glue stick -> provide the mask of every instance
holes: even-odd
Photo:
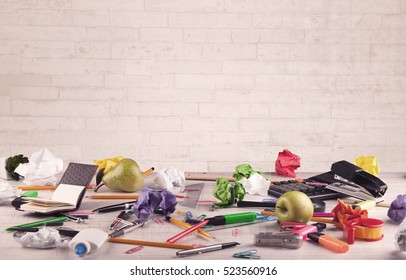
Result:
[[[104,244],[108,237],[108,233],[98,229],[91,228],[85,229],[80,231],[69,243],[69,247],[74,250],[75,254],[81,257],[86,255],[93,251],[98,249]]]

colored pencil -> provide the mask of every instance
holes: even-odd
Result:
[[[176,219],[172,217],[167,216],[166,219],[168,221],[171,223],[172,223],[186,229],[193,227],[187,223],[180,220]],[[199,235],[204,237],[211,238],[215,239],[216,238],[207,232],[201,229],[197,229],[196,232]]]
[[[183,237],[207,224],[210,221],[208,220],[204,220],[193,226],[189,228],[172,237],[167,239],[166,242],[169,243],[174,243]]]

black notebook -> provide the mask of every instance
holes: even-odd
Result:
[[[76,163],[70,163],[68,166],[51,198],[40,198],[24,197],[22,203],[19,208],[25,211],[32,211],[47,214],[61,212],[65,212],[77,210],[80,206],[88,185],[90,184],[97,170],[97,166],[95,165]]]

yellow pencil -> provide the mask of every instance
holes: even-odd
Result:
[[[116,238],[109,238],[108,240],[109,242],[118,243],[147,246],[160,247],[166,248],[183,249],[193,249],[196,247],[192,245],[180,244],[171,243],[159,242],[150,241],[138,240],[128,239]]]
[[[45,186],[32,185],[28,186],[19,186],[18,189],[22,191],[35,190],[56,190],[57,186]],[[90,185],[86,188],[91,189],[95,186],[91,185]]]
[[[169,216],[167,216],[166,219],[168,221],[179,226],[187,229],[191,227],[193,227],[187,223]],[[197,234],[202,236],[205,237],[214,239],[216,238],[207,232],[201,229],[197,229],[196,232]]]
[[[150,174],[154,171],[154,167],[151,167],[151,168],[143,172],[142,172],[144,177],[148,176]]]

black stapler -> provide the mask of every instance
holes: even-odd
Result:
[[[374,200],[377,202],[383,202],[383,196],[387,190],[387,186],[385,183],[375,176],[366,172],[357,166],[347,161],[343,160],[332,164],[331,171],[315,176],[310,179],[327,183],[326,189],[334,191],[338,193],[364,200]]]
[[[331,169],[332,172],[337,175],[364,188],[375,197],[379,197],[384,195],[387,189],[387,185],[381,180],[377,177],[365,171],[361,168],[347,161],[343,160],[332,164]]]

